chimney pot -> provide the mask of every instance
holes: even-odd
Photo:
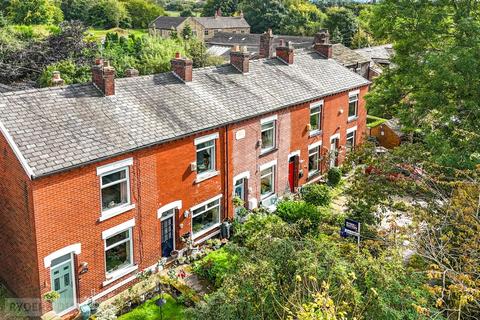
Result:
[[[52,79],[51,81],[53,86],[62,86],[64,85],[64,81],[61,77],[61,75],[59,71],[54,71],[52,75]]]
[[[92,68],[92,80],[95,85],[102,91],[105,96],[110,96],[115,95],[115,68],[111,67],[108,61],[103,62],[103,59],[96,59],[95,64]]]
[[[320,54],[324,56],[328,59],[331,59],[333,56],[333,48],[331,43],[330,45],[330,36],[328,30],[324,29],[322,29],[315,35],[314,40],[314,49]]]
[[[181,58],[180,54],[178,52],[175,54],[175,58],[171,60],[171,68],[174,74],[178,77],[183,81],[186,82],[190,82],[192,81],[193,73],[193,61],[187,58]]]
[[[294,49],[291,43],[287,41],[286,45],[285,42],[282,38],[280,41],[280,45],[276,49],[276,56],[283,61],[288,64],[293,64],[294,62]]]
[[[241,52],[238,45],[236,45],[232,51],[230,53],[230,62],[232,66],[233,66],[239,71],[244,74],[249,72],[249,67],[250,55],[246,47],[242,47],[242,48]]]
[[[139,71],[137,69],[133,68],[129,68],[125,70],[125,76],[128,77],[137,77],[139,75]]]
[[[274,39],[273,34],[271,29],[268,29],[267,32],[263,33],[260,37],[260,47],[259,54],[260,58],[271,58],[273,55]]]

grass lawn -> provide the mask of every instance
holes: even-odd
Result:
[[[108,33],[118,33],[119,35],[126,36],[130,34],[131,34],[138,36],[148,35],[148,30],[140,29],[131,29],[113,28],[108,30],[98,29],[94,29],[90,28],[87,32],[91,34],[95,39],[99,40],[103,39],[106,35]]]
[[[160,309],[155,303],[160,297],[160,295],[135,308],[130,312],[123,315],[118,318],[120,320],[161,320],[161,314]],[[174,298],[167,294],[163,294],[167,302],[162,308],[163,310],[163,320],[185,320],[184,313],[185,306],[177,302]]]

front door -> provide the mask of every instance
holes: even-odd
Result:
[[[58,292],[60,296],[53,304],[53,309],[58,315],[65,311],[71,308],[75,305],[74,288],[73,263],[72,254],[68,254],[52,261],[51,274],[51,281],[52,289]]]
[[[299,171],[298,169],[299,165],[298,166],[299,161],[299,157],[300,156],[297,155],[290,157],[289,162],[288,172],[288,176],[289,188],[292,193],[294,193],[296,188],[298,187]]]
[[[339,139],[337,138],[335,138],[331,140],[330,157],[330,168],[336,167],[338,164],[338,151]]]
[[[245,202],[246,202],[246,194],[245,190],[246,178],[243,178],[236,181],[234,189],[234,195],[239,198]],[[238,213],[242,208],[240,207],[236,207],[235,210],[235,215],[239,214]]]
[[[161,220],[161,238],[162,244],[161,242],[162,250],[162,257],[170,257],[171,252],[174,250],[174,218],[173,214],[172,214]]]

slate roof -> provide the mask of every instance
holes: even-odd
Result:
[[[242,17],[226,17],[219,16],[215,17],[193,17],[196,21],[202,25],[207,29],[220,29],[241,28],[250,28],[250,26],[246,20]]]
[[[168,30],[175,29],[186,20],[189,18],[187,17],[178,17],[162,16],[158,16],[150,25],[151,28],[154,27],[157,29],[164,29]]]
[[[0,123],[10,135],[36,177],[61,171],[130,151],[168,141],[280,109],[285,107],[369,84],[367,80],[330,59],[325,59],[315,52],[296,53],[295,64],[287,65],[277,59],[259,59],[250,62],[250,73],[243,75],[230,65],[194,69],[192,82],[184,84],[172,72],[142,77],[116,79],[116,95],[105,97],[92,83],[52,88],[12,92],[0,94]]]
[[[210,54],[220,53],[225,56],[229,55],[230,50],[226,50],[228,46],[232,47],[235,45],[246,46],[249,52],[256,54],[259,52],[260,40],[261,34],[235,34],[223,32],[218,32],[211,39],[207,39],[206,42],[209,46],[209,49],[213,47],[209,52]],[[347,47],[342,44],[333,44],[333,58],[346,67],[358,64],[368,63],[370,60],[364,56]],[[313,37],[301,36],[274,35],[274,48],[280,45],[280,40],[290,41],[295,49],[306,49],[312,47],[314,39]]]
[[[388,44],[384,45],[376,46],[372,47],[368,47],[357,49],[354,51],[372,60],[377,63],[386,64],[390,64],[390,62],[391,58],[394,53],[393,47],[392,44]]]

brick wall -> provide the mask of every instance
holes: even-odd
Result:
[[[31,188],[31,182],[17,158],[2,134],[0,134],[0,278],[16,296],[30,298],[34,298],[39,296],[38,286],[33,285],[38,283],[38,277],[35,232],[33,220],[33,212]]]
[[[101,232],[135,218],[135,225],[133,229],[134,261],[139,266],[139,270],[155,265],[161,256],[160,221],[157,217],[157,210],[164,205],[181,199],[184,207],[175,215],[176,227],[177,249],[181,244],[178,237],[191,231],[191,216],[184,218],[184,211],[197,204],[223,193],[223,173],[199,183],[195,183],[196,173],[190,170],[190,163],[196,160],[194,136],[188,138],[137,152],[133,154],[128,154],[60,174],[34,180],[33,196],[35,207],[35,218],[38,241],[38,267],[40,275],[40,280],[31,282],[40,284],[42,294],[51,290],[50,279],[50,269],[44,267],[43,258],[59,249],[80,242],[82,246],[81,254],[76,257],[76,269],[82,262],[87,262],[89,271],[81,275],[77,275],[77,298],[80,303],[132,276],[132,273],[106,286],[102,285],[105,280],[104,243]],[[136,205],[134,209],[101,222],[99,220],[101,214],[99,177],[96,172],[97,167],[133,156],[134,162],[130,171],[132,202]],[[224,160],[222,160],[224,137],[224,130],[213,131],[220,133],[216,145],[217,169],[222,173]],[[104,297],[108,297],[125,288],[119,289]]]

